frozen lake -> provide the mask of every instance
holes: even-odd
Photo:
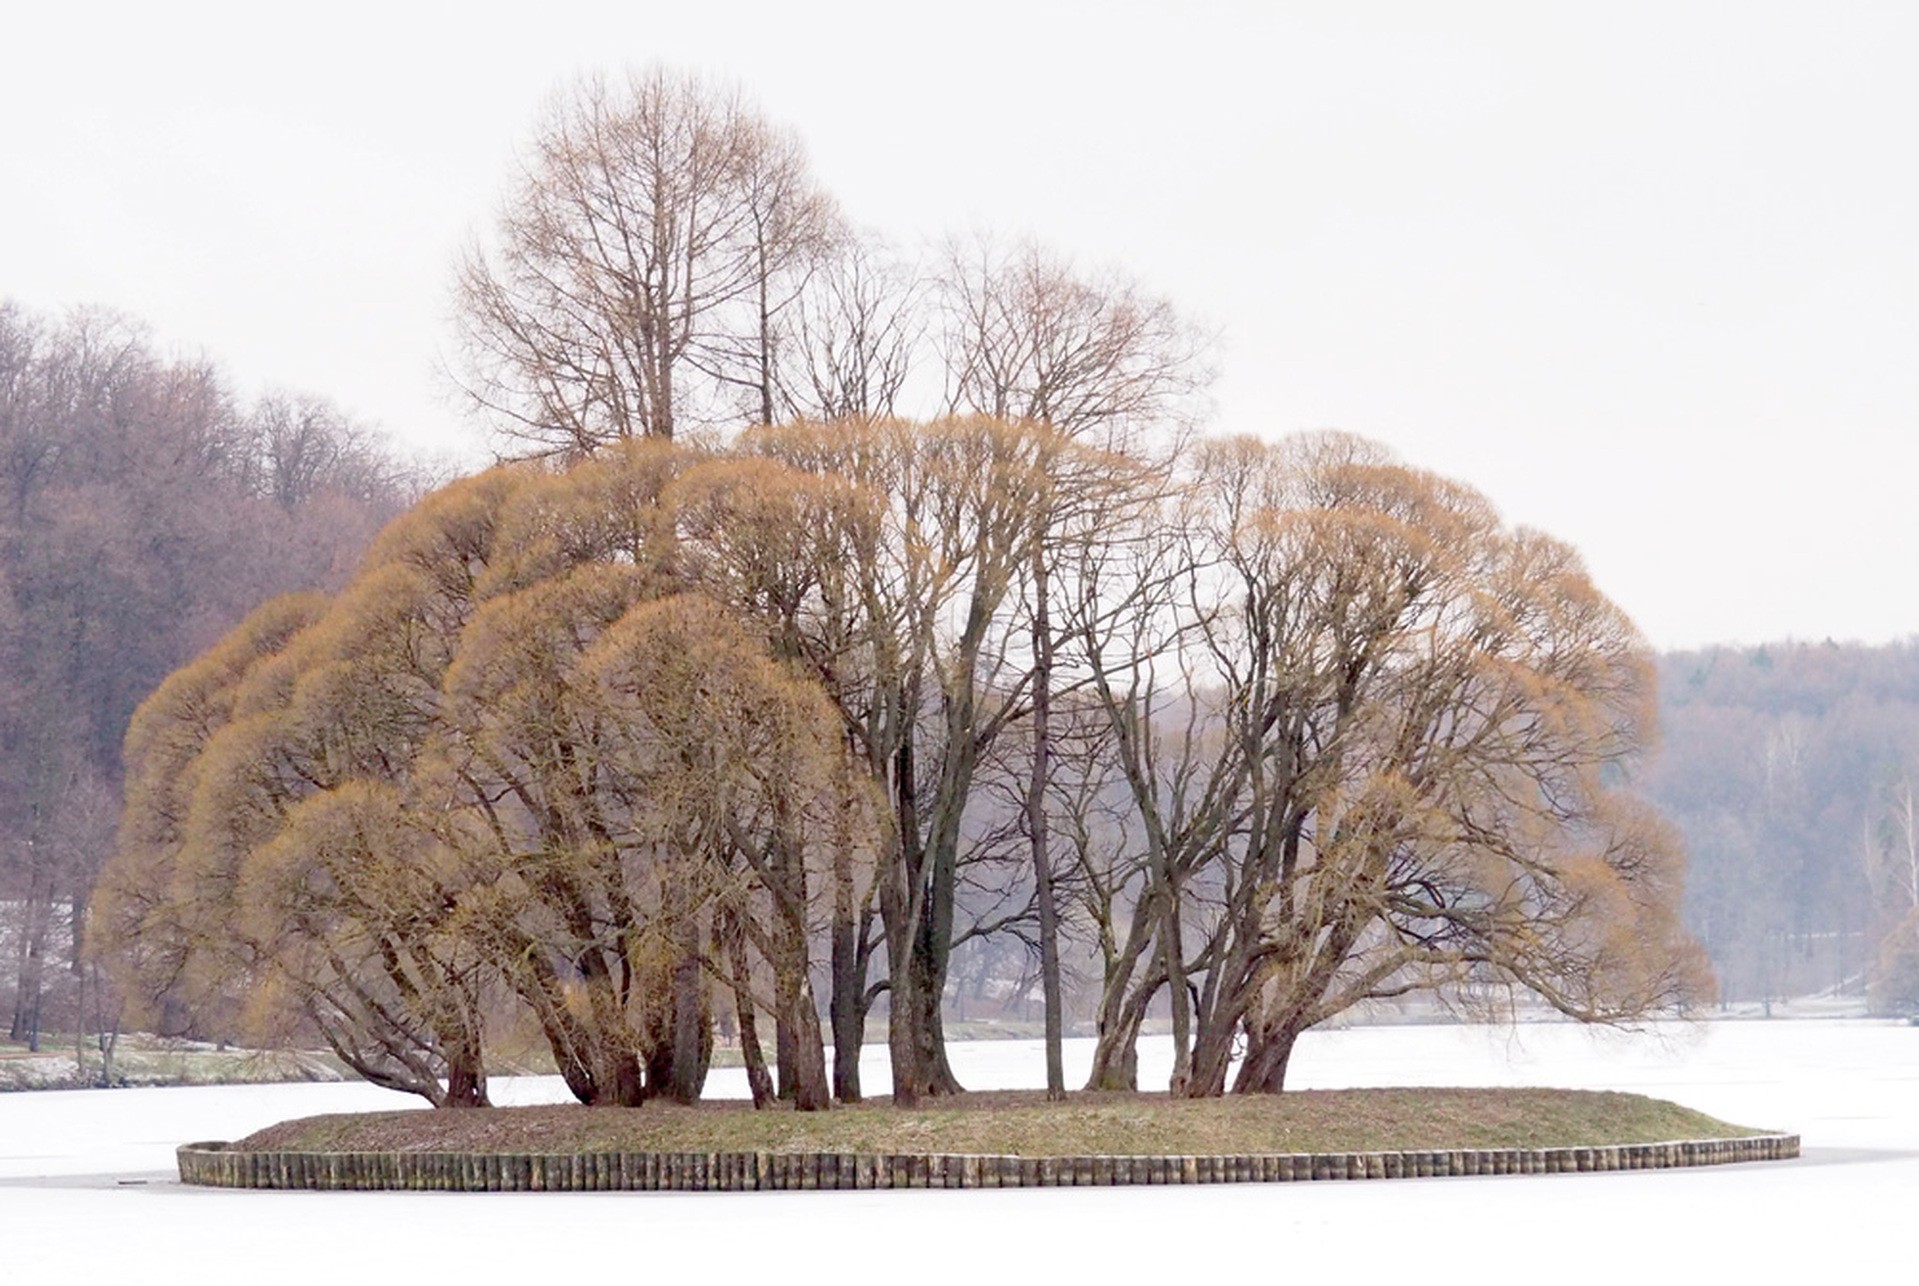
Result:
[[[790,1281],[1007,1279],[1039,1268],[1119,1284],[1164,1275],[1258,1274],[1249,1281],[1287,1281],[1303,1270],[1368,1280],[1506,1278],[1670,1280],[1690,1269],[1717,1283],[1740,1269],[1768,1282],[1823,1268],[1880,1270],[1919,1263],[1919,1027],[1858,1021],[1750,1022],[1665,1028],[1638,1037],[1552,1025],[1516,1028],[1401,1027],[1308,1033],[1294,1057],[1296,1087],[1525,1084],[1629,1090],[1669,1098],[1739,1123],[1799,1132],[1805,1148],[1800,1161],[1685,1171],[1181,1188],[726,1194],[385,1194],[233,1192],[184,1188],[174,1180],[172,1150],[181,1141],[234,1138],[291,1115],[404,1106],[415,1101],[359,1084],[0,1094],[0,1280],[24,1282],[66,1277],[149,1283],[257,1277],[276,1282],[439,1280],[645,1279],[660,1271]],[[963,1081],[978,1088],[1043,1085],[1040,1049],[1028,1041],[956,1045],[953,1060]],[[563,1101],[556,1078],[495,1082],[496,1101]],[[1168,1054],[1163,1042],[1142,1048],[1142,1083],[1162,1083]],[[1068,1078],[1083,1074],[1091,1042],[1068,1042]],[[869,1089],[884,1090],[884,1050],[868,1050]],[[740,1072],[717,1072],[713,1091],[745,1095]],[[1499,1272],[1499,1258],[1525,1265],[1524,1274]]]

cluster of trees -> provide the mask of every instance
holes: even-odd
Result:
[[[1031,948],[1048,1016],[1048,1088],[1061,1093],[1062,954],[1097,963],[1097,1085],[1133,1086],[1135,1041],[1150,1013],[1171,1016],[1179,1093],[1239,1091],[1280,1090],[1297,1034],[1358,1002],[1433,987],[1466,1004],[1525,988],[1580,1019],[1616,1020],[1698,997],[1704,970],[1677,922],[1679,853],[1669,832],[1623,788],[1651,718],[1651,666],[1633,632],[1560,544],[1503,528],[1481,497],[1347,437],[1193,442],[1189,411],[1205,380],[1200,343],[1168,306],[1119,276],[1089,276],[1035,247],[954,241],[922,272],[853,232],[808,176],[798,144],[730,95],[657,70],[583,85],[553,105],[494,235],[459,271],[464,388],[526,458],[447,488],[391,527],[341,594],[273,601],[143,704],[128,737],[128,809],[93,924],[130,994],[222,1026],[300,1024],[370,1078],[450,1106],[484,1102],[488,1023],[531,1021],[575,1094],[588,1103],[698,1096],[720,1013],[737,1026],[756,1100],[856,1100],[867,1017],[884,1004],[896,1099],[954,1091],[942,1015],[957,951],[1010,934]],[[923,423],[893,417],[905,398],[937,413]],[[772,1020],[775,1068],[760,1057],[761,1017]]]
[[[1912,801],[1919,778],[1919,649],[1910,644],[1879,646],[1790,643],[1673,653],[1660,658],[1662,749],[1644,777],[1645,791],[1683,834],[1690,857],[1686,919],[1712,957],[1723,1001],[1766,1003],[1795,996],[1869,993],[1876,1007],[1892,1013],[1919,1010],[1919,812]]]
[[[121,742],[134,707],[166,674],[208,646],[263,598],[296,586],[342,584],[366,539],[418,495],[418,482],[364,431],[322,402],[276,394],[243,407],[209,363],[164,359],[127,320],[92,312],[53,322],[0,301],[0,939],[8,948],[0,995],[11,1039],[35,1045],[49,1021],[75,1026],[84,991],[72,949],[97,870],[110,848],[119,807]]]
[[[1422,990],[1493,1007],[1519,988],[1582,1020],[1616,1021],[1700,998],[1706,972],[1678,922],[1680,853],[1671,833],[1629,790],[1654,701],[1649,657],[1562,544],[1502,526],[1482,497],[1354,439],[1194,440],[1190,413],[1206,381],[1200,341],[1167,305],[1118,275],[1089,275],[1031,245],[950,241],[927,271],[853,232],[808,175],[799,145],[727,93],[656,71],[584,82],[551,109],[493,236],[468,254],[458,276],[463,386],[523,458],[443,489],[389,527],[344,589],[273,599],[141,704],[126,738],[126,813],[89,924],[125,992],[152,1015],[172,1008],[208,1031],[313,1032],[368,1078],[451,1107],[485,1102],[488,1033],[527,1022],[583,1102],[697,1097],[722,1017],[738,1031],[755,1097],[815,1108],[860,1097],[858,1047],[883,1005],[896,1099],[953,1092],[942,1012],[958,952],[1009,935],[1031,951],[1048,1021],[1048,1089],[1060,1094],[1065,958],[1087,962],[1098,1036],[1093,1084],[1135,1086],[1135,1041],[1150,1015],[1171,1021],[1177,1093],[1280,1090],[1297,1035],[1355,1004]],[[279,457],[255,475],[311,487]]]
[[[1701,997],[1704,967],[1678,923],[1680,853],[1670,831],[1622,785],[1651,726],[1652,665],[1634,633],[1562,544],[1502,527],[1481,497],[1340,435],[1116,450],[1034,422],[963,416],[930,424],[852,418],[754,429],[723,449],[634,437],[566,466],[520,462],[453,485],[389,528],[342,594],[272,602],[143,704],[129,737],[128,813],[95,919],[136,994],[314,1028],[367,1077],[447,1105],[483,1103],[487,1016],[530,1014],[576,1096],[600,1104],[699,1094],[719,1009],[735,1015],[756,1096],[816,1107],[860,1096],[857,1053],[869,1010],[884,997],[896,1098],[951,1092],[940,1008],[957,943],[1022,923],[1056,964],[1062,939],[1089,944],[1102,962],[1094,1083],[1135,1086],[1135,1040],[1149,1010],[1171,1011],[1180,1093],[1236,1091],[1279,1091],[1297,1034],[1359,1001],[1431,988],[1468,1003],[1522,988],[1583,1020],[1617,1020]],[[778,1074],[759,1063],[759,1016],[771,1015]]]

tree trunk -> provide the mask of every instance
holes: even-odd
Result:
[[[453,1108],[490,1106],[484,1069],[478,1041],[473,1038],[473,1032],[459,1034],[445,1049],[448,1067],[446,1094],[443,1106]]]
[[[653,438],[670,441],[674,438],[675,426],[672,406],[673,394],[673,365],[671,357],[663,351],[657,354],[655,364],[655,385],[651,392],[651,400],[648,409],[647,435]],[[664,347],[663,336],[659,346]]]
[[[21,906],[21,946],[18,959],[16,998],[10,1028],[10,1040],[26,1043],[32,1053],[40,1050],[40,1027],[45,968],[46,941],[51,917],[51,878],[34,859],[34,841],[28,840],[29,860],[29,894]]]
[[[796,1093],[796,1069],[799,1058],[796,1042],[797,1036],[792,1018],[795,1007],[794,995],[799,982],[790,974],[790,963],[776,970],[774,982],[775,998],[775,1052],[776,1096],[782,1100],[792,1100]]]
[[[895,1102],[905,1107],[917,1103],[922,1095],[955,1093],[960,1088],[945,1058],[941,1004],[950,955],[955,869],[952,853],[941,850],[942,835],[922,849],[914,788],[913,746],[909,738],[896,755],[893,783],[898,826],[895,838],[894,870],[882,887],[882,907],[889,961],[889,1046]]]
[[[778,929],[782,957],[775,976],[777,1087],[778,1098],[791,1101],[802,1110],[815,1110],[828,1105],[829,1093],[825,1069],[823,1039],[809,977],[804,932],[787,925]]]
[[[757,256],[758,330],[758,365],[757,376],[760,425],[771,426],[775,420],[773,360],[773,345],[769,296],[770,271],[765,251],[764,232],[761,228]]]
[[[910,964],[914,987],[910,995],[915,1005],[914,1048],[921,1091],[935,1095],[954,1094],[962,1090],[948,1062],[944,1039],[943,1000],[950,968],[957,880],[957,811],[964,799],[971,772],[963,766],[954,775],[958,784],[952,787],[952,799],[944,801],[924,857],[929,867],[926,895],[913,938]],[[967,754],[949,749],[949,754]]]
[[[1217,1013],[1202,1016],[1196,1027],[1185,1092],[1187,1096],[1198,1098],[1218,1097],[1225,1092],[1238,1025],[1236,1021],[1227,1019]]]
[[[832,985],[828,1003],[834,1044],[833,1087],[835,1097],[843,1102],[858,1102],[862,1098],[859,1065],[868,1005],[866,993],[866,958],[861,949],[861,926],[852,905],[850,872],[839,870],[842,863],[851,863],[842,846],[836,858],[835,910],[831,933],[831,963]]]
[[[789,1000],[789,1009],[783,1016],[783,1026],[788,1029],[792,1063],[790,1074],[784,1065],[781,1070],[791,1087],[790,1097],[799,1111],[823,1110],[831,1106],[831,1093],[826,1072],[823,1040],[813,991],[805,974],[801,972]]]
[[[1051,644],[1048,602],[1047,564],[1042,547],[1034,555],[1035,614],[1033,628],[1034,665],[1033,682],[1033,761],[1027,801],[1028,824],[1038,912],[1042,992],[1044,1004],[1047,1099],[1064,1100],[1062,1007],[1057,920],[1048,843],[1047,791],[1050,780],[1050,702]]]
[[[1216,1097],[1224,1094],[1237,1036],[1247,1007],[1246,987],[1258,985],[1250,980],[1251,971],[1245,956],[1246,939],[1239,938],[1215,961],[1195,1016],[1195,1026],[1186,1094],[1193,1097]]]
[[[913,955],[920,872],[914,850],[919,834],[915,780],[916,768],[912,730],[909,723],[887,766],[894,825],[887,870],[881,874],[880,899],[888,962],[888,1040],[893,1102],[899,1106],[914,1107],[920,1099],[922,1075],[916,1056],[915,1024],[919,1008],[914,999]],[[897,702],[902,715],[913,703],[903,691]]]
[[[1282,1092],[1291,1054],[1300,1032],[1294,1023],[1289,1022],[1278,1027],[1264,1031],[1250,1043],[1247,1054],[1234,1080],[1233,1092],[1237,1094],[1254,1093],[1276,1094]]]
[[[724,944],[734,993],[741,1051],[753,1102],[756,1108],[764,1108],[776,1098],[775,1087],[758,1037],[756,1008],[750,991],[750,973],[744,940],[734,910],[723,908],[716,918],[715,932]]]
[[[585,1058],[591,1070],[591,1097],[584,1101],[597,1105],[640,1106],[650,1089],[639,1058],[626,1038],[630,1030],[619,990],[598,951],[586,953],[582,988],[586,996],[587,1022],[574,1025],[579,1029]],[[563,996],[558,1004],[566,1005]]]
[[[1162,967],[1167,979],[1171,1003],[1174,1062],[1168,1090],[1175,1098],[1189,1093],[1192,1073],[1192,1012],[1183,956],[1183,937],[1180,932],[1180,908],[1176,890],[1163,881],[1160,895],[1163,899],[1159,940]]]
[[[712,1047],[711,1017],[701,971],[696,926],[689,924],[682,944],[683,952],[672,971],[671,1073],[665,1092],[679,1103],[690,1104],[699,1100],[710,1063]]]
[[[1137,1043],[1145,1012],[1158,988],[1154,985],[1143,987],[1129,999],[1120,987],[1110,987],[1098,1021],[1098,1034],[1091,1071],[1086,1086],[1089,1090],[1138,1091]]]
[[[913,997],[914,987],[910,955],[892,950],[889,954],[888,1037],[894,1105],[902,1107],[917,1107],[922,1091],[922,1073],[916,1054],[917,1042],[914,1029],[919,1007]]]
[[[830,938],[831,989],[828,1002],[834,1049],[832,1078],[835,1097],[844,1103],[861,1100],[860,1059],[867,1017],[872,1001],[867,982],[870,954],[869,938],[872,915],[870,904],[863,906],[857,892],[853,854],[854,803],[850,791],[841,803],[840,828],[832,859],[833,905]]]
[[[1138,962],[1152,944],[1153,918],[1150,904],[1134,907],[1125,944],[1105,951],[1102,992],[1096,1019],[1097,1039],[1087,1089],[1138,1090],[1137,1039],[1146,1012],[1165,979],[1150,956],[1148,974],[1133,985]],[[1107,900],[1102,938],[1111,939],[1111,903]]]
[[[102,1089],[113,1086],[113,1067],[121,1021],[121,1006],[117,993],[99,965],[88,960],[83,967],[92,981],[92,993],[94,997],[96,1042],[101,1058],[98,1084]]]
[[[524,958],[513,972],[513,988],[531,1008],[539,1022],[556,1067],[571,1094],[584,1105],[594,1103],[599,1096],[595,1062],[590,1056],[590,1041],[584,1025],[567,1009],[565,996],[550,970],[544,967],[532,967]]]
[[[946,1056],[943,1022],[943,998],[950,960],[952,901],[951,878],[949,874],[945,897],[929,898],[916,941],[917,948],[909,962],[913,985],[909,995],[915,1005],[912,1048],[921,1092],[935,1095],[961,1093],[961,1088]]]

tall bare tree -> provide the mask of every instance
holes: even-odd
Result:
[[[1008,243],[984,234],[949,241],[944,248],[937,292],[940,315],[936,339],[944,362],[947,410],[1044,423],[1075,437],[1189,423],[1209,379],[1206,338],[1167,302],[1118,270],[1083,271],[1063,256],[1030,241]]]
[[[947,243],[939,289],[941,323],[938,340],[944,359],[949,407],[1047,426],[1069,438],[1095,438],[1119,447],[1148,429],[1168,430],[1175,441],[1208,379],[1202,336],[1167,303],[1115,270],[1089,275],[1032,242],[1009,244],[978,235]],[[1035,893],[1049,1096],[1064,1096],[1058,918],[1048,837],[1054,637],[1052,593],[1053,534],[1071,523],[1103,488],[1063,485],[1046,489],[1047,503],[1035,519],[1048,536],[1034,543],[1028,575],[1030,598],[1032,754],[1026,812]]]
[[[592,75],[559,94],[551,104],[489,243],[470,248],[459,270],[455,297],[461,337],[460,386],[505,434],[540,452],[581,452],[626,436],[672,437],[680,427],[731,419],[744,388],[753,418],[772,418],[776,324],[836,228],[834,208],[812,183],[797,139],[763,120],[738,92],[655,67],[614,78]]]

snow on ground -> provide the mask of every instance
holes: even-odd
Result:
[[[780,1280],[1011,1280],[1041,1271],[1118,1284],[1164,1275],[1277,1282],[1336,1273],[1342,1279],[1665,1281],[1791,1280],[1813,1269],[1882,1270],[1919,1261],[1919,1027],[1857,1021],[1711,1023],[1630,1036],[1557,1026],[1364,1028],[1308,1034],[1295,1054],[1295,1086],[1531,1084],[1630,1090],[1669,1098],[1740,1123],[1800,1132],[1806,1153],[1798,1162],[1664,1172],[1182,1188],[735,1194],[390,1194],[233,1192],[184,1188],[173,1179],[172,1148],[184,1141],[234,1138],[290,1115],[408,1106],[408,1099],[362,1085],[276,1085],[0,1095],[0,1281],[29,1282],[61,1274],[160,1284],[246,1276],[291,1283],[439,1279],[450,1273],[472,1282],[655,1276]],[[979,1087],[1037,1085],[1044,1074],[1035,1042],[973,1042],[953,1049],[961,1080]],[[494,1083],[501,1102],[551,1101],[565,1097],[552,1077]],[[1142,1048],[1142,1081],[1163,1078],[1170,1052],[1163,1039]],[[867,1052],[869,1090],[884,1090],[884,1049]],[[1090,1057],[1090,1042],[1068,1043],[1069,1078]],[[715,1093],[744,1093],[741,1073],[719,1071]]]

